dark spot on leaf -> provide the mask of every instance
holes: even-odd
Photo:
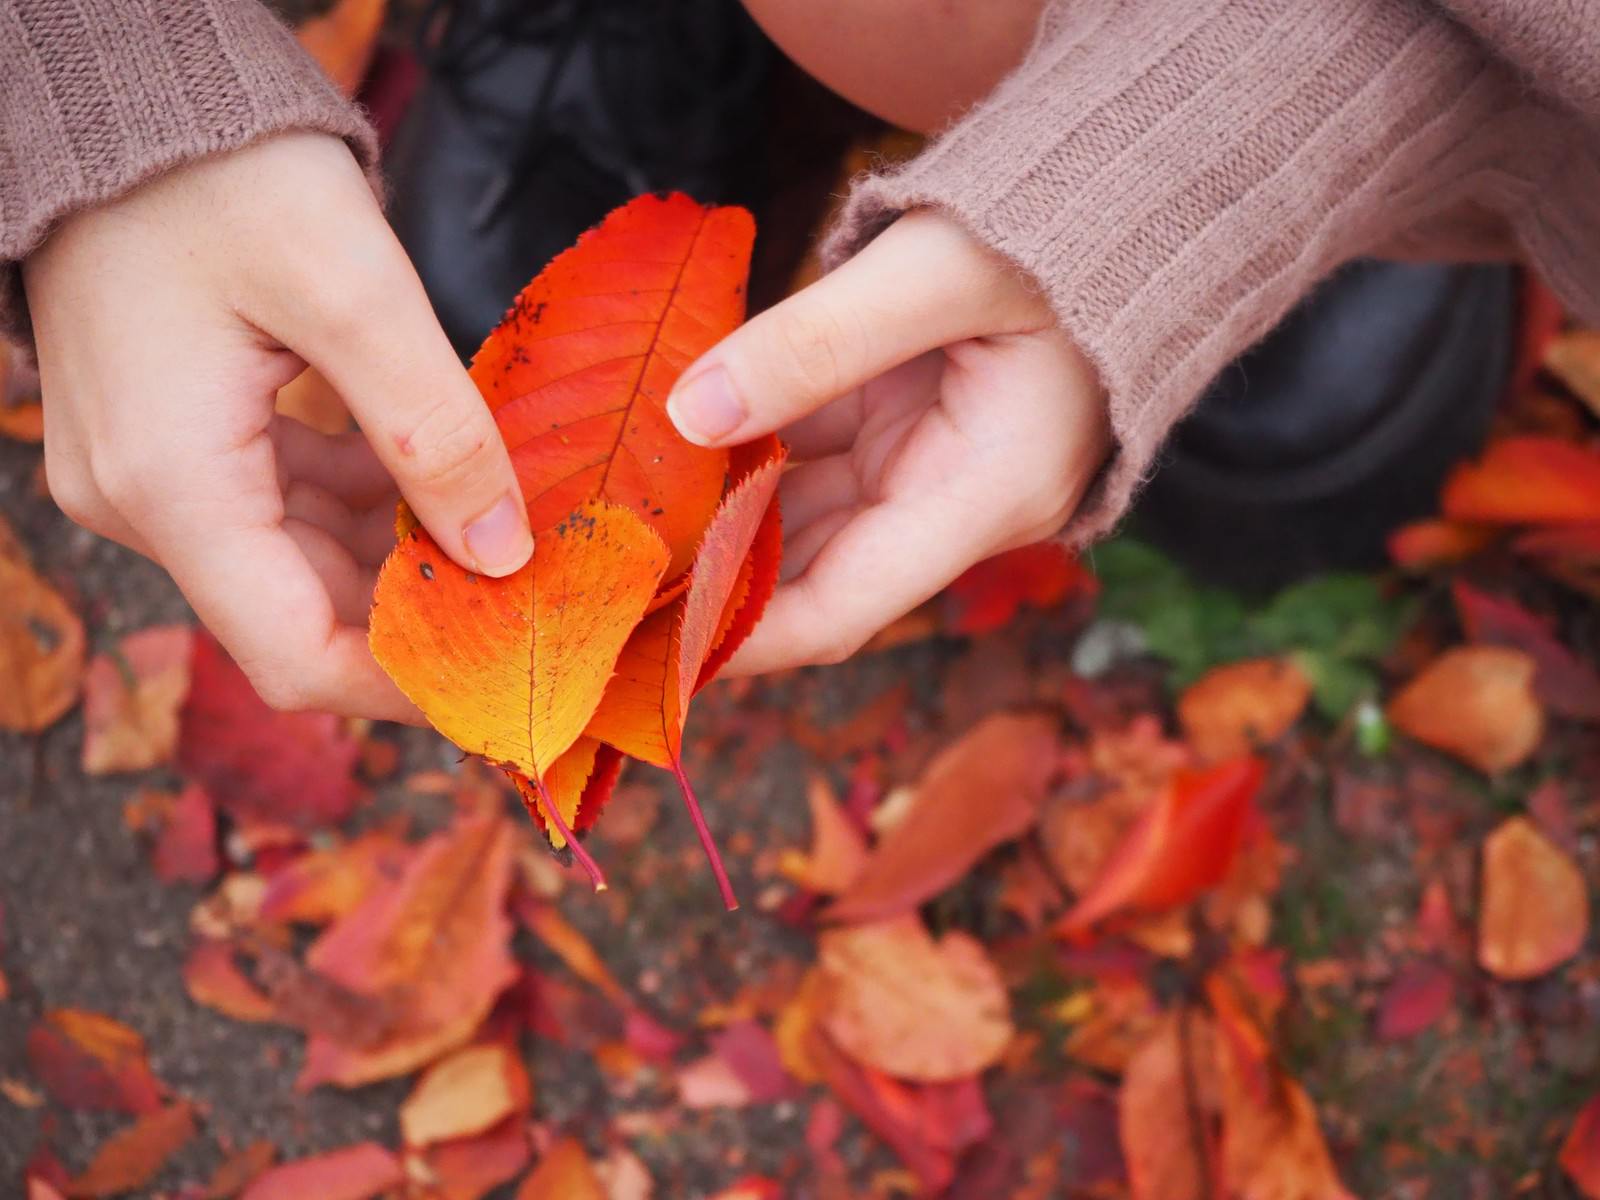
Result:
[[[430,563],[424,562],[419,565],[420,574],[425,580],[432,581],[435,577],[435,573],[433,568]]]

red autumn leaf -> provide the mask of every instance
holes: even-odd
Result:
[[[1441,503],[1444,516],[1455,521],[1503,524],[1511,523],[1558,524],[1600,521],[1600,452],[1557,437],[1528,435],[1503,438],[1491,442],[1481,460],[1458,466],[1445,483]]]
[[[1390,1041],[1412,1037],[1430,1028],[1449,1010],[1455,995],[1455,981],[1453,973],[1439,964],[1426,960],[1419,960],[1402,968],[1385,989],[1378,1003],[1376,1033],[1381,1040]]]
[[[975,564],[950,584],[943,597],[945,628],[953,634],[978,635],[1004,627],[1024,606],[1042,609],[1053,607],[1076,595],[1095,595],[1099,581],[1059,543],[1047,541],[1016,548]]]
[[[727,451],[698,448],[677,435],[664,406],[677,375],[743,320],[745,279],[755,226],[742,209],[706,207],[678,194],[640,197],[614,212],[554,261],[527,287],[472,361],[471,373],[493,412],[521,481],[535,533],[556,524],[577,506],[601,499],[629,508],[663,537],[671,554],[670,578],[682,571],[722,497]]]
[[[1485,841],[1483,849],[1482,900],[1479,920],[1478,961],[1485,970],[1501,979],[1531,979],[1550,971],[1578,953],[1587,938],[1589,920],[1587,888],[1582,873],[1569,855],[1556,846],[1525,816],[1507,818]]]
[[[149,1067],[144,1041],[136,1031],[109,1017],[80,1008],[49,1009],[30,1031],[26,1043],[28,1059],[33,1073],[57,1102],[72,1109],[100,1109],[143,1115],[159,1110],[164,1089]]]
[[[218,871],[220,862],[217,844],[217,828],[215,812],[211,799],[202,787],[191,784],[175,797],[167,811],[152,849],[152,864],[157,878],[168,884],[183,882],[199,884],[209,881]]]
[[[1133,826],[1102,868],[1095,882],[1056,926],[1057,936],[1076,937],[1112,914],[1160,912],[1186,903],[1225,879],[1239,850],[1265,769],[1257,759],[1245,758],[1198,771],[1186,769],[1176,772],[1167,786]]]
[[[1452,565],[1472,557],[1492,543],[1498,532],[1491,526],[1475,525],[1439,519],[1425,519],[1402,527],[1391,534],[1386,544],[1390,557],[1398,566],[1412,570]]]
[[[33,570],[24,548],[4,518],[0,516],[0,729],[35,733],[50,726],[70,709],[78,697],[84,668],[85,636],[82,623],[61,594]]]
[[[1562,1145],[1558,1160],[1560,1166],[1583,1196],[1591,1200],[1600,1200],[1600,1094],[1587,1103],[1577,1116]]]
[[[581,1143],[574,1138],[564,1137],[553,1144],[516,1192],[515,1200],[606,1200],[605,1194]]]
[[[726,635],[741,608],[750,607],[750,595],[739,595],[738,583],[750,581],[744,572],[758,533],[771,510],[785,455],[774,443],[771,457],[735,484],[707,526],[695,554],[689,583],[682,597],[649,617],[633,632],[616,663],[616,670],[586,732],[625,754],[674,772],[729,909],[737,906],[725,873],[682,766],[682,738],[691,698],[701,684],[708,660]]]
[[[1511,600],[1485,593],[1459,580],[1452,585],[1456,609],[1467,636],[1473,642],[1513,647],[1527,654],[1535,664],[1533,691],[1548,711],[1560,716],[1587,721],[1600,721],[1600,674],[1561,643],[1545,622]]]
[[[1521,650],[1491,645],[1455,646],[1438,657],[1388,702],[1388,719],[1406,735],[1456,757],[1491,775],[1523,763],[1535,750],[1544,733],[1544,713],[1532,689],[1536,662]]]
[[[194,1137],[196,1132],[193,1110],[187,1102],[180,1102],[141,1117],[131,1125],[119,1131],[102,1144],[83,1173],[71,1181],[66,1190],[68,1197],[110,1197],[139,1189],[156,1177],[171,1157]]]
[[[874,920],[908,912],[961,877],[991,849],[1022,834],[1035,823],[1048,784],[1058,767],[1059,749],[1054,720],[1045,716],[998,714],[984,720],[932,761],[918,785],[909,811],[875,849],[854,884],[827,910],[828,919],[849,922]]]
[[[373,1142],[364,1142],[274,1167],[258,1177],[241,1195],[240,1200],[341,1200],[367,1200],[401,1184],[405,1180],[402,1164],[392,1153]]]
[[[370,1046],[351,1046],[320,1033],[309,1040],[301,1088],[327,1081],[348,1087],[408,1072],[467,1042],[517,972],[509,950],[511,923],[504,910],[511,877],[513,841],[510,825],[496,814],[460,817],[454,826],[424,842],[398,882],[386,885],[320,936],[306,955],[309,967],[357,996],[385,1001],[394,1011],[391,1023]]]
[[[142,770],[171,762],[177,747],[180,711],[188,691],[193,632],[189,626],[176,625],[145,628],[122,639],[114,651],[93,657],[84,676],[84,737],[81,768],[90,775]]]
[[[195,631],[188,698],[182,713],[178,755],[182,771],[201,784],[222,808],[242,821],[315,829],[339,823],[353,810],[362,793],[353,776],[361,746],[340,718],[330,714],[274,712],[261,700],[246,677],[208,633]]]
[[[277,1158],[277,1147],[270,1141],[258,1140],[228,1155],[217,1167],[196,1200],[230,1200],[237,1195],[252,1181],[271,1168]]]
[[[515,1177],[526,1167],[531,1156],[524,1119],[514,1116],[482,1134],[441,1142],[426,1149],[420,1158],[431,1183],[426,1195],[431,1200],[478,1200]]]

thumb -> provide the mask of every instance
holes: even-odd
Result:
[[[310,321],[288,345],[325,375],[346,402],[372,446],[420,521],[451,558],[470,571],[498,578],[512,573],[526,562],[534,549],[524,501],[507,451],[490,411],[446,339],[414,272],[396,243],[394,262],[383,287],[370,294],[357,319]]]
[[[1014,332],[1017,305],[1002,303],[1012,270],[951,220],[933,213],[913,213],[900,219],[839,268],[745,323],[692,365],[673,388],[666,408],[682,436],[702,446],[733,444],[781,429],[885,372],[929,350],[981,334]]]

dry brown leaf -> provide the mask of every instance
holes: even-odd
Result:
[[[1589,921],[1587,893],[1583,876],[1576,864],[1526,817],[1516,816],[1504,821],[1484,842],[1482,908],[1479,921],[1478,960],[1483,969],[1502,979],[1529,979],[1542,975],[1577,954],[1586,939]]]
[[[490,1043],[462,1049],[435,1063],[424,1073],[399,1111],[400,1128],[407,1147],[419,1147],[485,1132],[511,1114],[526,1111],[531,1100],[531,1086],[522,1058],[504,1043]]]
[[[1486,773],[1496,773],[1518,765],[1532,754],[1543,734],[1544,713],[1532,690],[1537,664],[1524,652],[1501,646],[1473,645],[1452,648],[1434,660],[1388,704],[1388,717],[1394,725],[1412,738],[1459,758]]]
[[[1004,984],[981,943],[955,931],[936,942],[914,913],[879,922],[830,930],[819,936],[819,964],[831,983],[821,1019],[828,1034],[855,1059],[899,1078],[921,1082],[945,1082],[977,1074],[997,1061],[1014,1031]]]
[[[809,891],[825,895],[834,895],[846,890],[856,881],[868,859],[865,839],[860,829],[842,810],[832,788],[824,777],[813,773],[809,781],[807,795],[811,818],[812,844],[809,853],[787,848],[780,857],[777,869],[792,881]]]
[[[23,546],[8,523],[0,516],[0,727],[18,732],[36,732],[48,727],[66,713],[78,699],[84,669],[85,637],[82,623],[63,597],[33,569]]]
[[[1284,658],[1264,658],[1219,666],[1209,671],[1187,689],[1178,701],[1178,716],[1188,741],[1202,761],[1213,762],[1248,755],[1262,746],[1276,741],[1298,721],[1310,700],[1311,683],[1294,661]]]

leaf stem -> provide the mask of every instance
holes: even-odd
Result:
[[[547,816],[555,829],[564,839],[568,848],[589,876],[596,892],[607,890],[608,886],[603,872],[599,865],[580,843],[560,813],[542,780],[534,778],[534,784]]]
[[[671,768],[678,782],[681,794],[719,888],[725,907],[728,911],[736,911],[739,905],[719,852],[680,760],[674,758]]]

